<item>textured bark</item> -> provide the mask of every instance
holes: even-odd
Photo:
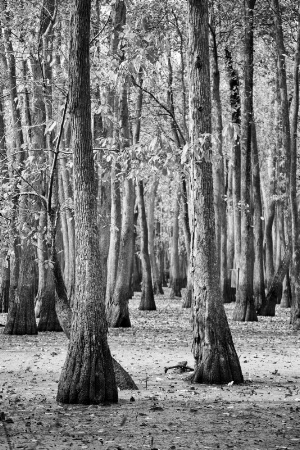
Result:
[[[236,295],[236,303],[233,315],[233,319],[239,321],[257,321],[257,317],[254,305],[253,294],[253,261],[252,257],[253,243],[252,215],[250,210],[251,172],[251,129],[253,118],[253,11],[255,4],[255,0],[246,0],[245,5],[245,27],[244,60],[244,76],[245,80],[244,99],[241,133],[241,231],[242,241],[240,259],[240,266],[239,283]]]
[[[150,259],[148,249],[148,230],[146,214],[144,200],[144,194],[143,181],[140,180],[137,185],[137,198],[139,219],[140,231],[140,255],[142,267],[142,284],[141,301],[139,307],[140,310],[156,310],[156,305],[155,305],[153,289],[152,284],[152,279]]]
[[[198,144],[204,136],[211,136],[211,109],[210,86],[209,56],[208,17],[208,7],[207,0],[188,0],[189,45],[188,50],[189,65],[190,127],[190,145],[193,150],[190,175],[191,183],[192,227],[191,252],[191,272],[193,276],[193,352],[195,359],[195,373],[193,378],[194,382],[222,383],[233,381],[237,383],[244,382],[238,358],[233,343],[223,304],[216,262],[215,227],[213,191],[213,182],[210,139],[206,138],[202,145]]]
[[[66,360],[60,378],[58,386],[57,401],[64,403],[97,404],[104,402],[117,402],[118,396],[112,360],[107,340],[107,324],[105,318],[105,309],[104,300],[105,296],[98,237],[97,224],[97,201],[96,197],[97,189],[95,177],[92,143],[91,121],[90,79],[89,51],[91,0],[74,0],[74,8],[71,21],[70,66],[69,70],[70,88],[69,86],[70,103],[69,107],[71,119],[74,156],[74,200],[76,263],[76,281],[71,333]]]
[[[56,311],[55,286],[52,270],[47,266],[46,279],[44,288],[44,292],[42,294],[42,298],[40,310],[40,317],[38,325],[38,331],[54,331],[59,332],[63,331],[58,319]]]
[[[8,313],[9,301],[10,277],[10,259],[8,255],[7,254],[3,260],[1,270],[1,276],[0,297],[0,311],[3,313]]]
[[[57,257],[55,240],[56,230],[55,222],[56,222],[55,214],[51,214],[49,218],[49,225],[50,223],[49,231],[51,243],[51,266],[55,285],[56,295],[56,312],[61,326],[68,339],[70,339],[71,332],[72,312],[67,294],[67,289],[65,285],[63,276],[59,261]],[[113,357],[112,357],[117,386],[121,389],[138,389],[131,377],[120,365]]]
[[[34,311],[34,255],[33,248],[24,242],[22,242],[22,256],[19,261],[20,267],[18,275],[18,279],[12,277],[10,289],[10,301],[7,322],[4,329],[4,334],[15,335],[32,335],[37,334],[37,328]]]

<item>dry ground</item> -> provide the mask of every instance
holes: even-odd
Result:
[[[7,336],[0,333],[0,420],[2,415],[0,426],[0,450],[13,449],[123,449],[160,449],[226,449],[251,450],[300,449],[300,357],[299,353],[300,334],[292,331],[288,324],[289,311],[278,308],[276,318],[260,318],[259,323],[230,323],[246,382],[242,385],[209,386],[205,385],[191,385],[184,381],[184,375],[171,371],[165,374],[164,367],[186,359],[189,365],[193,365],[189,311],[181,309],[181,299],[170,300],[165,297],[156,298],[158,311],[154,312],[141,312],[137,309],[139,301],[138,295],[130,302],[132,329],[110,329],[109,340],[113,355],[132,375],[139,387],[139,391],[121,391],[118,405],[96,406],[58,405],[55,400],[58,379],[66,355],[67,339],[62,333],[41,333],[37,336]],[[233,305],[225,307],[230,320],[232,313]],[[0,324],[5,322],[5,314],[0,316]]]

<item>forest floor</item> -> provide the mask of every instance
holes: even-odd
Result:
[[[7,336],[0,333],[0,450],[23,449],[75,449],[132,450],[153,449],[165,450],[172,449],[225,449],[250,450],[300,449],[300,333],[293,332],[289,326],[289,310],[277,309],[275,318],[260,318],[258,323],[238,323],[231,320],[233,305],[226,305],[226,309],[245,380],[244,385],[191,385],[185,379],[187,375],[171,370],[165,374],[164,367],[186,360],[192,368],[190,311],[181,308],[182,299],[171,300],[164,296],[156,298],[157,312],[142,312],[138,310],[139,298],[137,293],[130,305],[132,329],[109,329],[109,342],[113,355],[129,372],[139,387],[139,391],[119,391],[119,404],[104,406],[59,405],[55,400],[58,380],[66,355],[68,341],[63,333],[41,333],[37,336]],[[0,315],[0,323],[5,324],[5,314]]]

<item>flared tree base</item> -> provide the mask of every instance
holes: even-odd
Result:
[[[13,303],[10,308],[8,313],[7,322],[4,329],[3,333],[9,335],[36,335],[38,332],[35,317],[33,305],[33,301],[27,301],[24,298],[23,301]],[[26,293],[24,288],[25,297]]]
[[[232,382],[239,384],[244,382],[242,373],[237,355],[233,346],[232,347],[228,345],[229,346],[222,346],[211,349],[211,347],[203,348],[202,353],[199,359],[199,363],[196,365],[194,374],[192,378],[192,383],[221,384]]]
[[[70,404],[90,404],[115,403],[119,400],[113,367],[113,363],[107,341],[96,337],[96,341],[92,344],[88,330],[83,330],[75,336],[73,342],[71,337],[66,360],[64,367],[62,371],[58,386],[57,401],[61,403]]]
[[[251,322],[255,322],[259,319],[257,319],[257,314],[255,309],[253,297],[244,293],[242,289],[241,288],[241,293],[237,291],[237,298],[233,314],[233,319],[234,321]]]
[[[110,309],[107,312],[107,320],[109,327],[116,328],[129,328],[131,327],[131,323],[129,315],[128,306],[121,309],[119,305],[111,305]]]
[[[277,300],[277,296],[274,294],[269,294],[266,301],[258,311],[257,313],[259,316],[270,317],[274,317],[275,315]]]
[[[63,330],[60,324],[56,313],[55,306],[55,290],[51,291],[46,291],[43,295],[41,300],[40,317],[38,325],[38,331],[42,332],[49,331],[62,332]]]

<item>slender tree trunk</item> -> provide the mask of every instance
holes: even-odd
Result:
[[[107,270],[106,293],[106,309],[110,309],[115,286],[117,274],[118,260],[120,244],[121,218],[121,210],[120,187],[120,181],[117,175],[118,170],[116,170],[116,163],[114,163],[111,170],[111,191],[110,234],[110,244],[107,263]]]
[[[172,234],[171,255],[170,278],[170,288],[171,286],[170,298],[181,297],[181,291],[179,269],[179,255],[178,251],[179,235],[179,208],[178,187],[175,193],[173,206],[173,221]]]
[[[148,231],[144,200],[144,194],[143,181],[140,180],[137,185],[137,197],[138,209],[140,228],[140,255],[142,266],[142,284],[141,301],[139,307],[140,310],[156,310],[152,285],[151,267],[149,254],[148,251]]]
[[[231,118],[233,126],[235,130],[236,137],[234,137],[234,141],[232,149],[232,201],[234,220],[233,219],[234,229],[234,247],[235,267],[238,271],[240,267],[239,259],[240,261],[241,243],[241,213],[240,209],[241,193],[241,149],[239,131],[241,123],[241,104],[240,95],[239,78],[237,72],[233,67],[232,55],[228,49],[225,49],[226,65],[229,81],[230,92]]]
[[[105,295],[97,229],[97,214],[96,185],[92,146],[91,123],[90,79],[89,52],[91,0],[74,0],[74,7],[71,22],[70,67],[69,71],[70,79],[70,110],[74,155],[74,210],[76,229],[76,282],[72,325],[67,357],[60,378],[58,386],[57,401],[64,403],[98,404],[105,401],[117,402],[118,396],[112,360],[107,340],[107,327],[104,302]]]
[[[241,134],[241,232],[242,240],[240,264],[239,284],[237,290],[236,303],[233,315],[233,319],[239,321],[257,321],[257,317],[254,305],[253,296],[253,273],[252,242],[253,236],[250,206],[251,174],[251,130],[253,119],[253,11],[255,4],[255,0],[246,0],[245,5],[245,63],[245,68],[244,72],[245,80],[244,105],[243,112]]]
[[[223,129],[222,116],[222,107],[220,91],[220,75],[219,68],[217,47],[215,30],[213,20],[212,18],[210,29],[211,29],[213,44],[213,63],[212,67],[213,73],[213,86],[212,95],[213,105],[215,112],[215,125],[217,137],[216,152],[214,160],[213,169],[215,221],[216,225],[216,236],[217,258],[220,274],[220,279],[221,293],[225,304],[229,301],[230,292],[228,288],[227,251],[227,228],[226,211],[225,192],[224,169],[223,146],[223,138],[222,133]]]
[[[188,0],[188,22],[189,38],[188,57],[189,61],[190,127],[190,145],[193,150],[192,155],[190,179],[191,183],[192,227],[191,252],[191,272],[193,276],[193,351],[195,359],[195,365],[194,382],[223,383],[233,381],[237,383],[244,382],[238,358],[233,343],[223,304],[216,262],[215,229],[213,190],[213,180],[211,158],[211,144],[210,139],[206,138],[200,147],[199,143],[204,136],[211,136],[211,111],[209,57],[208,8],[207,0]]]
[[[254,214],[253,219],[254,251],[254,263],[253,286],[254,301],[256,310],[265,303],[265,288],[264,275],[263,252],[263,236],[262,205],[261,192],[260,173],[257,143],[255,122],[252,122],[251,138],[252,140],[252,180],[253,192]]]
[[[151,265],[152,281],[154,294],[164,294],[161,281],[158,270],[155,253],[154,236],[154,230],[155,218],[154,213],[156,193],[159,181],[156,177],[151,184],[148,196],[148,241],[149,253]]]
[[[192,297],[193,295],[192,288],[193,290],[191,273],[189,268],[190,262],[190,256],[191,236],[189,220],[188,199],[188,195],[186,181],[184,174],[182,174],[182,191],[181,196],[182,200],[183,220],[182,219],[183,225],[183,229],[185,240],[186,251],[187,259],[187,283],[185,295],[184,300],[182,306],[184,308],[190,308],[192,303]]]

